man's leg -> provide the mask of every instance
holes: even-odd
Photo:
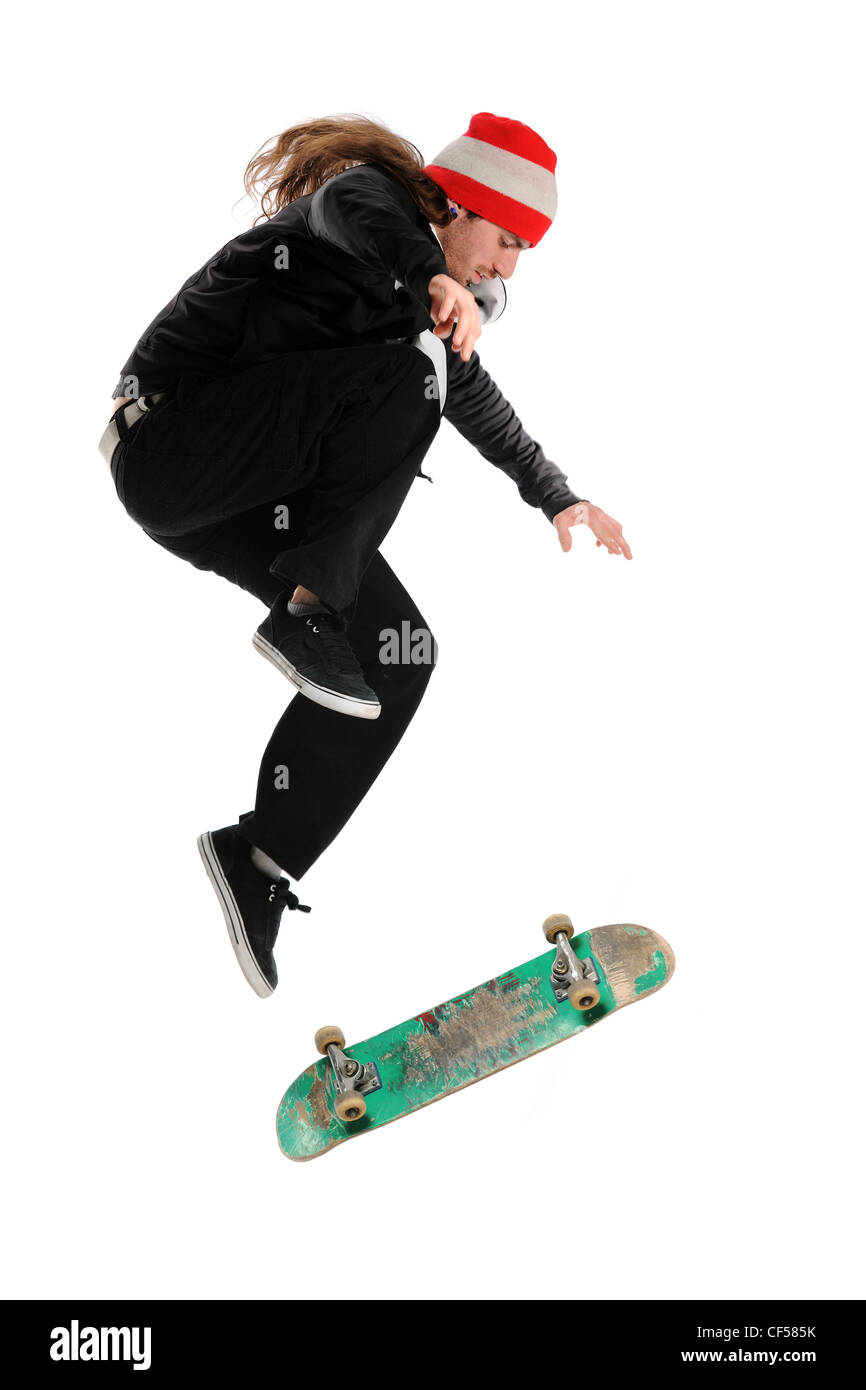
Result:
[[[200,569],[210,569],[257,594],[272,610],[288,600],[287,579],[278,561],[311,545],[327,584],[343,584],[352,642],[358,642],[364,672],[382,703],[377,723],[350,719],[306,700],[294,701],[276,729],[263,760],[255,813],[199,838],[199,849],[220,903],[239,963],[251,986],[265,998],[278,983],[273,949],[282,910],[301,906],[275,867],[300,877],[339,832],[390,756],[416,709],[432,669],[432,662],[383,665],[379,659],[382,629],[425,628],[422,617],[385,562],[370,546],[389,529],[439,424],[438,402],[425,399],[421,410],[412,408],[412,388],[427,383],[421,354],[403,344],[401,355],[373,360],[373,391],[364,383],[353,400],[344,401],[336,427],[310,436],[291,456],[304,458],[308,486],[301,489],[299,468],[285,470],[277,450],[251,461],[245,484],[236,487],[238,456],[182,452],[206,447],[208,438],[190,434],[187,418],[177,438],[164,420],[148,437],[126,445],[117,489],[129,512],[153,539]],[[340,537],[333,520],[354,507],[359,535]],[[147,453],[160,441],[174,441],[182,453]],[[236,511],[245,486],[259,505]],[[365,422],[361,457],[354,413]]]
[[[123,447],[118,490],[129,515],[151,534],[179,538],[222,524],[283,495],[311,487],[307,529],[302,541],[274,557],[272,571],[289,592],[301,583],[336,611],[345,609],[354,598],[364,570],[392,524],[440,424],[439,403],[429,395],[430,360],[411,344],[399,343],[292,353],[220,380],[182,379],[177,391],[143,415]]]
[[[343,616],[357,594],[363,574],[396,517],[440,424],[438,393],[431,390],[430,359],[411,344],[395,342],[290,354],[222,381],[183,380],[174,398],[161,402],[137,424],[119,462],[118,490],[130,515],[152,536],[185,545],[286,493],[310,489],[305,535],[274,554],[270,570],[280,587],[253,640],[257,649],[310,699],[340,713],[374,721],[380,716],[380,701],[365,680]],[[290,606],[292,593],[322,606],[321,622],[314,605]]]
[[[363,799],[401,739],[420,702],[433,669],[433,639],[418,641],[415,634],[429,631],[424,618],[381,554],[376,554],[365,571],[347,630],[366,680],[378,697],[382,709],[377,721],[352,719],[304,698],[292,700],[276,727],[261,762],[254,816],[241,825],[239,834],[260,848],[294,878],[299,880],[338,834]],[[383,663],[381,655],[387,629],[401,634],[406,621],[413,636],[412,651],[428,659],[418,662]]]
[[[330,710],[365,720],[379,719],[382,709],[374,688],[368,681],[345,618],[367,567],[394,520],[440,424],[438,401],[430,391],[430,359],[409,344],[397,344],[323,354],[328,360],[311,372],[307,395],[309,433],[302,436],[298,452],[315,462],[302,540],[286,547],[272,561],[271,573],[287,586],[253,636],[255,648],[312,701]],[[357,383],[349,392],[332,378],[337,370]]]
[[[375,721],[352,720],[303,698],[294,698],[276,726],[262,758],[254,814],[239,825],[237,834],[298,880],[324,851],[351,817],[395,749],[417,709],[433,670],[433,638],[418,642],[416,634],[429,632],[424,617],[380,553],[367,566],[356,600],[349,610],[349,634],[366,678],[381,702],[381,716]],[[198,568],[212,570],[269,604],[280,591],[280,581],[271,573],[274,556],[306,534],[306,521],[313,498],[310,488],[250,511],[220,527],[185,538],[151,537]],[[402,635],[405,622],[412,637],[411,652],[425,660],[389,662],[380,659],[388,630]]]

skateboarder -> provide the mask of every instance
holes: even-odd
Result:
[[[609,553],[632,557],[618,522],[568,488],[565,476],[528,435],[474,351],[481,329],[504,310],[504,285],[524,252],[538,245],[556,213],[555,154],[536,132],[520,122],[485,112],[472,117],[468,129],[425,166],[416,147],[378,123],[356,116],[327,118],[290,127],[249,161],[244,182],[249,194],[264,186],[261,216],[193,273],[145,331],[122,369],[100,448],[126,511],[156,543],[199,568],[213,571],[257,596],[269,609],[253,643],[300,691],[280,719],[262,758],[255,807],[236,824],[203,834],[198,844],[244,975],[259,996],[268,997],[278,982],[273,950],[283,909],[308,910],[291,890],[347,822],[392,753],[417,708],[432,671],[432,638],[423,617],[379,551],[444,416],[491,462],[516,482],[521,498],[552,522],[563,550],[571,549],[570,527],[586,523]],[[393,632],[427,635],[426,659],[392,660],[382,643]]]

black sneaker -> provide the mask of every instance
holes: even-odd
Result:
[[[362,671],[347,638],[348,623],[344,615],[326,611],[299,617],[287,611],[288,596],[284,592],[275,602],[268,616],[254,634],[253,643],[257,650],[269,660],[312,701],[333,710],[360,718],[376,719],[382,711],[376,693],[365,682]]]
[[[201,835],[197,842],[205,868],[219,898],[237,959],[248,982],[260,997],[268,997],[276,987],[278,978],[273,952],[283,909],[309,911],[289,889],[289,881],[284,878],[274,880],[256,868],[252,861],[250,844],[240,836],[235,825]]]

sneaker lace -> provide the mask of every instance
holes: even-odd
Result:
[[[276,883],[270,883],[269,902],[278,904],[278,911],[280,912],[287,907],[291,910],[311,911],[310,907],[300,903],[299,898],[290,889],[288,879],[281,879]]]
[[[337,614],[324,613],[306,618],[307,624],[318,637],[323,660],[326,668],[334,672],[360,675],[360,667],[348,643],[346,636],[348,625],[344,617]]]
[[[300,903],[299,898],[290,889],[288,879],[281,879],[277,882],[271,882],[269,888],[269,896],[268,901],[271,907],[268,938],[268,949],[273,949],[278,931],[282,913],[285,908],[307,912],[311,911],[310,907]]]

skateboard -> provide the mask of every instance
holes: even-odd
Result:
[[[543,922],[544,937],[553,949],[520,966],[372,1038],[347,1048],[339,1027],[320,1028],[314,1039],[321,1058],[307,1068],[288,1088],[277,1111],[277,1135],[284,1155],[299,1162],[313,1159],[340,1144],[389,1123],[585,1030],[610,1014],[656,992],[670,980],[676,963],[669,944],[656,932],[635,924],[603,925],[576,935],[569,916],[557,913]]]

